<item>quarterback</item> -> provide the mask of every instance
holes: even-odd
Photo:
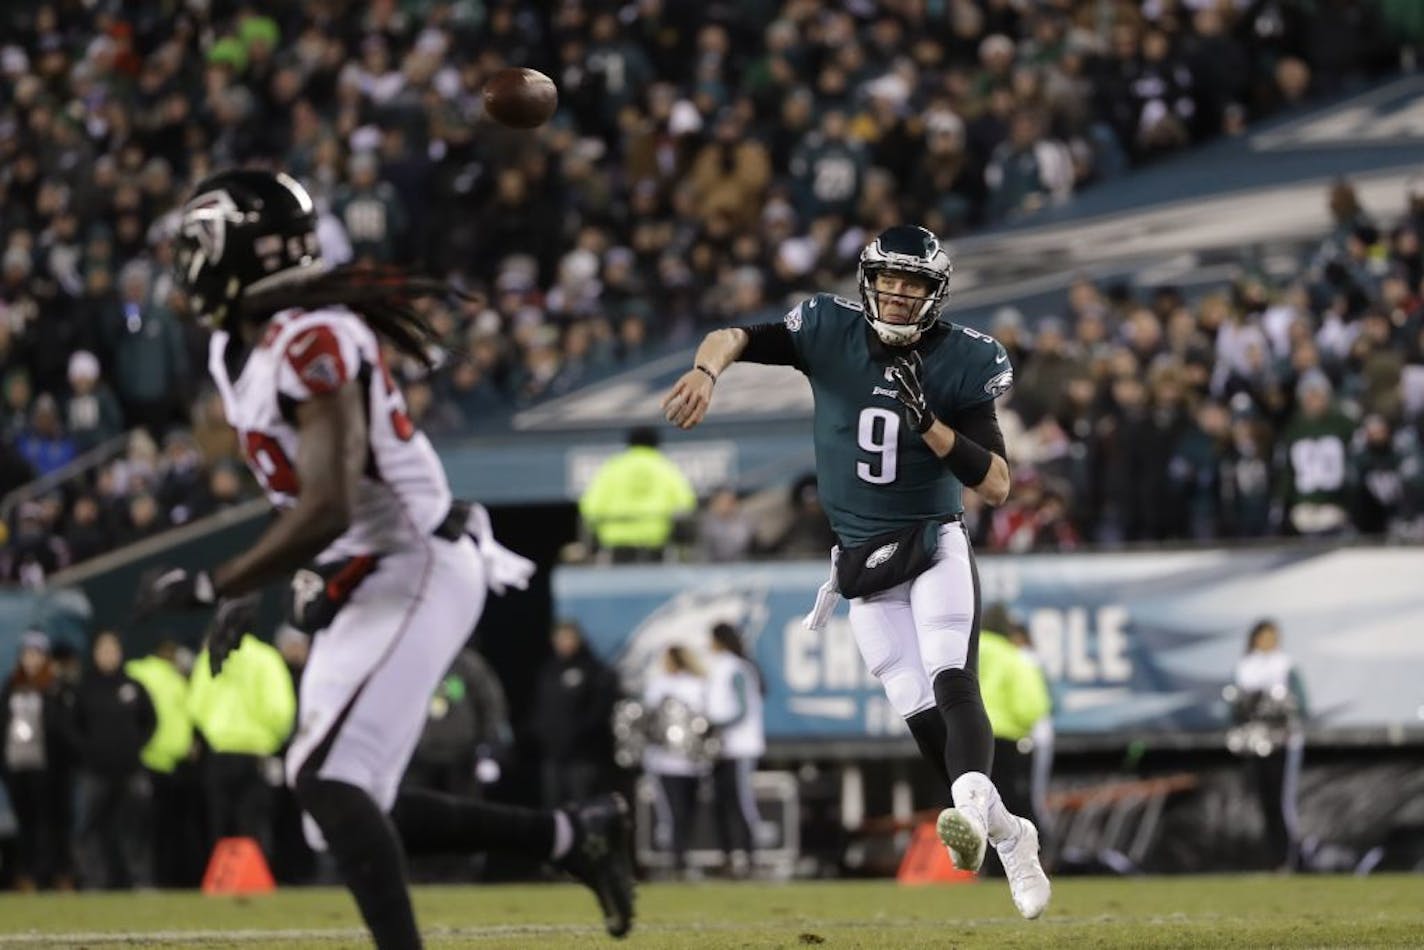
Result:
[[[175,248],[176,282],[187,293],[190,311],[213,330],[208,367],[253,473],[279,514],[251,548],[211,570],[177,567],[152,573],[139,591],[140,616],[167,609],[212,609],[208,646],[214,675],[251,623],[253,593],[270,581],[291,576],[290,622],[315,635],[299,698],[299,726],[287,754],[287,775],[308,817],[308,838],[330,851],[379,949],[406,950],[422,945],[405,883],[402,846],[412,853],[508,849],[553,861],[596,891],[609,933],[621,937],[631,926],[633,889],[626,803],[610,795],[556,811],[538,811],[399,787],[424,723],[429,698],[481,616],[486,592],[527,584],[533,565],[495,543],[484,508],[453,501],[444,470],[430,442],[412,423],[381,355],[382,338],[428,366],[431,332],[411,308],[412,298],[443,292],[442,284],[397,273],[326,267],[319,252],[313,203],[303,187],[285,174],[241,169],[220,173],[199,184],[181,212]]]
[[[988,843],[1000,854],[1016,907],[1029,920],[1042,914],[1051,890],[1039,860],[1037,831],[1031,821],[1008,813],[988,776],[994,746],[976,675],[980,595],[974,559],[962,523],[962,491],[968,488],[996,506],[1006,499],[1011,482],[993,401],[1012,386],[1013,372],[1004,349],[994,338],[938,318],[949,293],[951,261],[935,235],[923,228],[897,225],[883,232],[862,251],[859,267],[860,303],[821,293],[796,305],[781,322],[711,331],[698,347],[693,367],[679,379],[662,404],[668,421],[686,429],[704,418],[719,374],[734,360],[794,366],[808,377],[814,394],[813,432],[819,493],[839,543],[831,552],[833,572],[806,623],[823,626],[840,595],[850,599],[850,622],[862,657],[911,731],[923,755],[943,778],[953,803],[940,814],[937,829],[958,868],[978,871]]]

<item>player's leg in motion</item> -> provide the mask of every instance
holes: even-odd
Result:
[[[304,809],[312,816],[380,949],[420,947],[421,943],[406,885],[402,843],[413,853],[506,849],[553,860],[596,891],[610,933],[626,933],[631,921],[631,864],[628,858],[626,805],[613,795],[593,800],[565,813],[501,806],[418,790],[397,794],[398,783],[420,734],[428,699],[481,613],[484,585],[472,543],[432,540],[428,550],[391,556],[361,585],[330,627],[316,636],[301,691],[301,730],[288,756],[288,770]]]
[[[954,806],[941,813],[937,829],[958,867],[979,870],[987,843],[994,844],[1006,871],[1015,903],[1025,918],[1037,918],[1048,902],[1051,887],[1039,861],[1037,832],[1031,820],[1010,814],[988,776],[993,758],[993,733],[979,690],[977,674],[980,591],[973,556],[961,526],[955,522],[942,529],[939,555],[934,565],[911,583],[909,600],[919,638],[920,651],[947,737],[943,757]]]

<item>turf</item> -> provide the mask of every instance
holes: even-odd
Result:
[[[1048,912],[1036,923],[1018,919],[1002,881],[904,888],[885,881],[679,885],[648,885],[640,891],[638,927],[623,946],[655,948],[824,948],[1133,947],[1424,947],[1424,875],[1358,878],[1257,876],[1059,880]],[[192,893],[0,896],[0,947],[237,947],[330,948],[365,945],[353,905],[342,891],[304,888],[258,898],[208,898]],[[535,948],[612,946],[596,922],[591,895],[571,885],[419,888],[417,909],[431,947]]]

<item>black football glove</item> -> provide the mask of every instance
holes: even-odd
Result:
[[[923,366],[920,356],[913,351],[907,356],[896,356],[889,369],[891,378],[897,385],[897,399],[901,405],[902,415],[907,425],[917,434],[923,434],[934,424],[935,418],[928,406],[920,376]]]
[[[215,606],[217,600],[211,576],[205,571],[192,571],[179,567],[159,567],[146,572],[140,580],[140,586],[134,610],[135,620],[142,620],[162,611],[191,610]]]
[[[240,643],[244,635],[252,630],[255,620],[260,597],[256,594],[249,594],[238,597],[226,598],[220,601],[206,635],[209,671],[214,678],[218,676],[227,657]]]

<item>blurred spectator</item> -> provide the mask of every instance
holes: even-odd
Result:
[[[777,554],[786,557],[820,558],[829,556],[830,550],[837,542],[821,504],[815,474],[807,474],[798,479],[791,487],[789,498],[791,517],[790,523],[772,547]]]
[[[70,553],[64,539],[55,535],[52,522],[47,515],[45,506],[41,502],[27,501],[19,504],[15,523],[7,544],[0,548],[0,578],[34,590],[43,587],[47,577],[69,565]]]
[[[696,508],[696,497],[686,477],[671,460],[658,449],[660,438],[652,427],[638,427],[629,432],[627,450],[605,461],[595,474],[579,501],[580,515],[600,547],[616,562],[653,560],[659,558],[672,538],[676,521],[690,513]]]
[[[80,868],[85,888],[121,889],[152,886],[152,788],[139,758],[158,725],[154,706],[145,688],[124,671],[122,645],[114,631],[102,631],[92,642],[92,665],[79,684],[74,726],[79,751],[81,816],[79,835]]]
[[[106,384],[100,380],[100,362],[91,352],[79,350],[69,357],[68,374],[70,394],[65,406],[65,426],[77,449],[81,453],[120,434],[123,430],[123,416],[116,398]]]
[[[1407,431],[1397,436],[1386,418],[1376,413],[1366,417],[1362,426],[1355,434],[1351,447],[1355,481],[1357,485],[1353,518],[1355,529],[1366,536],[1399,535],[1404,533],[1406,523],[1419,513],[1418,505],[1424,497],[1424,469],[1413,433]]]
[[[196,490],[190,514],[191,519],[201,518],[241,502],[244,492],[244,480],[247,476],[246,470],[237,463],[225,460],[213,466],[207,471],[205,480]]]
[[[503,766],[512,750],[513,735],[504,691],[490,665],[476,652],[466,648],[458,654],[430,700],[427,719],[401,784],[466,797],[483,797],[483,789],[499,781]],[[411,859],[411,876],[418,880],[469,879],[475,855],[427,855]]]
[[[3,775],[18,827],[18,844],[13,885],[22,892],[53,884],[57,864],[66,864],[58,849],[66,837],[58,826],[64,815],[56,808],[66,791],[56,780],[55,763],[65,739],[56,700],[55,677],[48,636],[37,630],[22,634],[17,664],[7,679],[0,700],[0,732],[4,738]]]
[[[830,215],[843,217],[849,214],[857,200],[868,163],[863,146],[850,139],[847,117],[840,108],[830,108],[822,114],[818,129],[807,133],[792,156],[790,166],[797,207],[803,221],[808,221]]]
[[[1234,670],[1231,714],[1237,726],[1228,737],[1228,745],[1245,758],[1260,805],[1264,824],[1266,867],[1287,871],[1295,868],[1299,858],[1297,795],[1304,748],[1303,726],[1309,717],[1303,681],[1293,660],[1281,649],[1279,628],[1272,620],[1261,620],[1249,632],[1246,652]]]
[[[611,714],[617,691],[616,674],[591,651],[577,622],[565,620],[556,624],[551,639],[553,652],[542,668],[536,682],[532,733],[541,748],[543,798],[548,807],[558,807],[568,802],[584,799],[606,787],[612,762]]]
[[[76,453],[75,442],[64,433],[56,401],[47,394],[42,394],[34,400],[30,418],[30,427],[17,439],[21,454],[39,477],[54,473],[74,460]]]
[[[993,151],[984,174],[989,190],[988,215],[995,220],[1032,213],[1050,204],[1062,202],[1071,192],[1074,184],[1072,158],[1066,146],[1045,134],[1041,117],[1027,109],[1014,114],[1010,122],[1008,138]]]
[[[98,502],[92,495],[86,494],[75,500],[71,509],[68,527],[64,535],[64,541],[73,563],[79,563],[106,551],[113,545],[108,527],[101,517],[101,510]]]
[[[1351,508],[1349,454],[1353,425],[1332,403],[1332,387],[1324,372],[1313,370],[1303,376],[1297,388],[1298,411],[1283,431],[1276,452],[1274,476],[1282,526],[1289,532],[1304,535],[1340,534],[1349,526]]]
[[[748,655],[739,631],[730,624],[718,623],[711,630],[707,694],[707,716],[720,738],[719,755],[712,768],[717,834],[728,873],[741,878],[750,872],[759,818],[752,781],[757,762],[765,752],[765,728],[763,718],[763,698],[767,687],[759,667]]]
[[[153,707],[155,722],[153,733],[139,754],[151,789],[152,813],[157,819],[152,826],[153,884],[159,887],[192,887],[197,880],[192,855],[199,848],[200,816],[194,806],[198,800],[188,776],[179,772],[191,767],[190,759],[194,751],[193,724],[187,708],[187,678],[177,665],[178,651],[176,644],[166,640],[149,656],[127,661],[123,673],[143,686]]]
[[[645,750],[643,766],[659,787],[654,811],[657,816],[656,840],[673,855],[673,870],[680,874],[687,870],[687,851],[697,807],[698,793],[702,778],[708,771],[707,764],[693,759],[682,750],[651,742]],[[649,711],[656,711],[666,702],[680,703],[691,715],[705,715],[707,710],[707,683],[705,674],[691,652],[685,647],[673,645],[665,652],[658,667],[649,674],[642,701]]]
[[[379,159],[373,153],[358,153],[351,158],[349,165],[349,187],[338,191],[333,200],[333,210],[342,222],[355,259],[374,264],[389,264],[404,256],[396,251],[406,237],[407,210],[391,184],[379,179]]]
[[[728,562],[746,559],[752,553],[755,542],[755,530],[750,518],[741,507],[741,502],[734,489],[722,488],[713,493],[698,523],[697,534],[701,559],[716,562]]]
[[[513,736],[504,690],[490,665],[475,651],[466,648],[459,653],[431,700],[426,723],[403,781],[416,786],[463,796],[478,795],[481,787],[498,781],[502,768],[500,764],[511,750]]]
[[[161,438],[181,414],[190,383],[188,355],[182,332],[173,313],[155,296],[150,265],[141,261],[134,261],[124,267],[120,279],[120,299],[105,316],[104,333],[115,370],[115,386],[129,424],[145,426],[155,438]]]
[[[162,460],[159,465],[157,500],[160,506],[167,514],[167,521],[173,525],[180,525],[188,521],[203,501],[205,476],[202,466],[202,458],[192,437],[184,431],[173,431],[165,437]]]
[[[250,837],[258,841],[267,856],[271,856],[271,786],[280,784],[281,764],[275,757],[290,736],[295,722],[296,698],[291,676],[282,655],[273,647],[248,633],[226,659],[219,677],[212,677],[206,647],[195,658],[189,681],[188,711],[208,750],[203,765],[203,782],[208,815],[209,852],[217,839],[230,836]]]

